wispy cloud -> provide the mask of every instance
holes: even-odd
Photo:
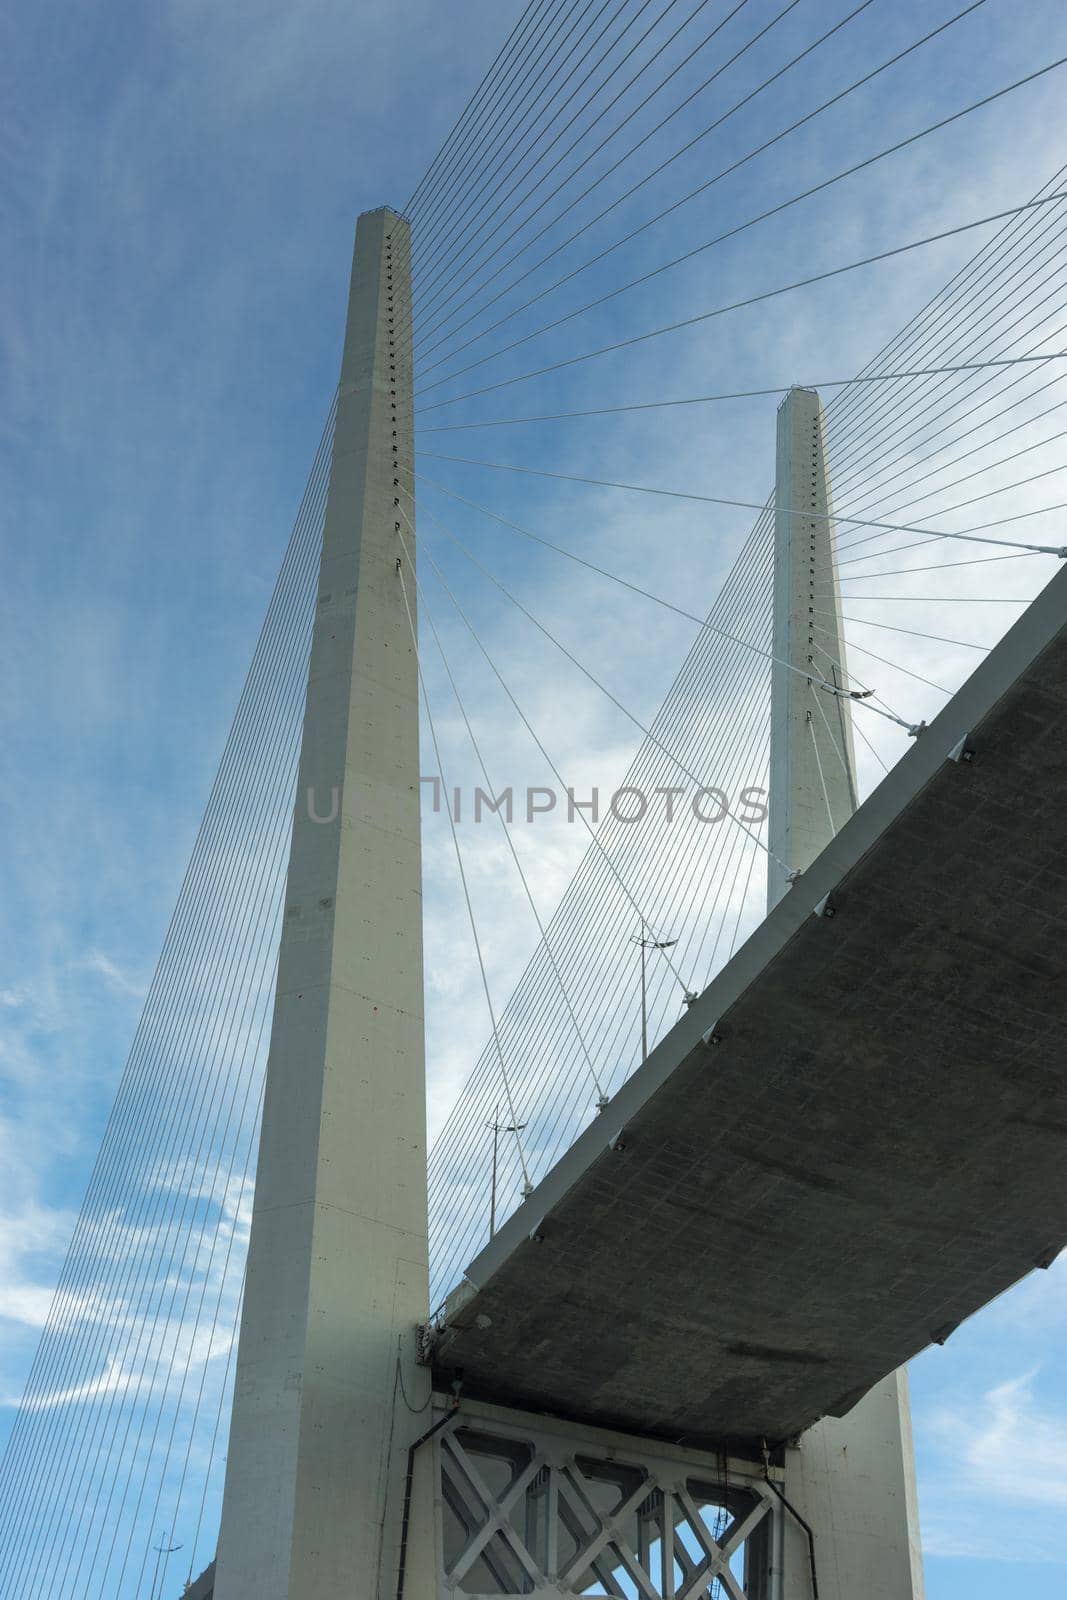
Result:
[[[82,970],[98,975],[110,990],[121,995],[136,997],[144,996],[146,985],[143,979],[126,971],[102,951],[94,949],[87,953],[77,964]]]
[[[1021,1501],[1027,1504],[1067,1505],[1067,1408],[1060,1409],[1034,1393],[1039,1373],[1032,1370],[1000,1383],[983,1395],[977,1413],[962,1413],[947,1409],[934,1420],[943,1444],[951,1441],[973,1489],[1002,1501]]]
[[[409,193],[519,6],[492,0],[371,4],[169,0],[156,7],[73,11],[59,30],[51,7],[22,6],[1,133],[8,162],[0,203],[18,225],[4,340],[10,565],[0,600],[1,737],[20,781],[0,780],[0,807],[11,888],[0,910],[0,1079],[2,1392],[13,1397],[29,1365],[169,911],[335,375],[354,214]],[[1050,86],[853,180],[541,343],[547,363],[626,324],[646,327],[865,253],[1023,199],[1063,155],[1059,93]],[[701,331],[503,393],[516,413],[847,376],[969,255],[963,241],[708,325]],[[670,225],[553,296],[514,331],[567,309],[715,231],[930,120],[950,92],[955,106],[1057,52],[1064,12],[1051,0],[1003,14],[993,7],[761,164],[754,162]],[[981,1323],[993,1372],[919,1428],[937,1445],[923,1489],[932,1549],[993,1546],[990,1507],[1006,1496],[998,1463],[1054,1453],[1064,1401],[1051,1350],[1066,1323],[1063,1271],[1024,1284]],[[752,519],[747,514],[426,464],[426,470],[485,504],[696,611],[704,610]],[[734,406],[465,436],[459,453],[760,500],[771,482],[774,399]],[[424,488],[421,500],[481,554],[640,717],[650,718],[694,632],[668,615]],[[619,781],[640,735],[593,687],[478,582],[427,518],[419,532],[463,588],[478,626],[565,774],[581,791]],[[426,818],[431,1125],[438,1127],[486,1037],[486,1016],[443,818]],[[669,199],[922,30],[929,6],[883,4],[673,170]],[[498,830],[463,833],[495,999],[506,997],[537,936]],[[453,618],[444,633],[498,782],[553,782]],[[543,915],[551,913],[587,843],[558,816],[517,842]],[[248,1198],[181,1164],[154,1173],[165,1192],[181,1189],[246,1233]],[[968,670],[969,655],[931,642],[912,645],[905,664],[953,687]],[[917,717],[941,704],[935,692],[867,658],[881,692]],[[139,1367],[112,1357],[68,1393],[68,1401],[110,1400]],[[449,770],[466,784],[474,772],[461,725],[435,672]],[[559,264],[562,271],[652,212],[628,203]],[[736,74],[739,94],[779,60],[772,38]],[[798,7],[785,41],[798,46],[825,24],[816,8]],[[899,495],[859,482],[876,514],[912,515]],[[1021,1367],[1015,1350],[1022,1322],[1048,1342]],[[1004,617],[991,606],[964,637],[993,639]],[[709,121],[733,95],[728,79],[699,104]],[[952,1345],[941,1356],[944,1388],[964,1381]],[[1062,1478],[1050,1461],[1046,1507],[1060,1514]],[[929,606],[913,613],[930,632],[948,632]],[[857,627],[852,637],[885,656],[897,653]],[[1011,576],[997,592],[1024,596],[1028,579]],[[604,200],[619,194],[637,168],[604,185]],[[149,1243],[116,1229],[108,1249]],[[974,483],[975,494],[1009,479],[1004,471]],[[427,573],[435,617],[450,615]],[[901,464],[921,472],[916,441]],[[904,740],[875,740],[890,760]],[[862,753],[864,784],[880,770]]]
[[[933,1406],[920,1418],[921,1440],[930,1464],[920,1481],[924,1547],[932,1557],[982,1559],[999,1563],[1042,1562],[1067,1565],[1067,1556],[1057,1532],[1067,1500],[1067,1413],[1062,1386],[1054,1372],[1044,1375],[1036,1369],[1021,1372],[979,1392],[957,1393],[952,1402]]]

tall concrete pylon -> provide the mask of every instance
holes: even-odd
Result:
[[[417,666],[398,573],[399,482],[411,482],[413,444],[409,226],[397,213],[384,208],[360,216],[356,234],[292,836],[214,1593],[217,1600],[373,1600],[395,1594],[409,1446],[426,1425],[427,1372],[415,1363],[415,1330],[428,1316],[427,1224]],[[429,1595],[432,1587],[432,1495],[416,1492],[407,1534],[408,1595]]]
[[[803,873],[857,807],[850,700],[816,687],[816,680],[847,686],[845,648],[831,531],[832,503],[820,398],[814,390],[794,388],[779,407],[777,424],[771,768],[769,807],[769,845],[780,861]],[[813,1532],[820,1600],[923,1600],[924,1592],[915,1470],[906,1372],[902,1370],[883,1380],[841,1419],[828,1418],[806,1431],[786,1453],[786,1493]],[[783,1600],[809,1600],[811,1580],[803,1530],[794,1518],[787,1527]],[[773,909],[789,887],[785,870],[769,862],[768,909]]]
[[[831,535],[832,501],[824,454],[822,412],[816,391],[792,389],[779,407],[777,425],[774,590],[774,662],[772,682],[769,844],[776,858],[769,863],[768,908],[772,909],[788,887],[783,864],[802,870],[808,866],[856,809],[855,765],[849,701],[814,685],[827,680],[846,688],[843,637]]]

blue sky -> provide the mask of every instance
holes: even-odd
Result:
[[[4,896],[0,921],[0,1439],[10,1423],[335,383],[354,217],[367,207],[405,201],[519,12],[516,4],[334,3],[180,0],[61,9],[17,3],[4,22],[1,199],[9,266],[1,323],[5,574],[0,596]],[[1067,1497],[1067,1272],[1061,1266],[1028,1281],[911,1367],[930,1600],[1067,1590],[1062,1528]],[[441,399],[661,322],[1023,202],[1067,157],[1059,73],[427,398]],[[458,366],[1067,52],[1067,18],[1054,0],[988,4],[764,161],[754,163],[461,356]],[[527,413],[849,376],[978,248],[974,234],[652,344],[424,417],[425,423]],[[419,438],[430,449],[762,502],[770,483],[775,399],[730,406]],[[422,458],[428,475],[686,605],[709,605],[752,515],[467,469]],[[694,630],[458,513],[427,490],[423,504],[475,543],[645,719],[656,710]],[[963,5],[875,2],[838,37],[546,269],[548,282]],[[494,598],[436,543],[490,641],[499,646],[574,782],[611,788],[634,752],[636,731],[533,637],[518,635]],[[444,818],[427,818],[431,1117],[438,1127],[485,1034],[475,966],[446,962],[460,919]],[[469,843],[494,990],[505,995],[528,956],[534,935],[499,848],[480,834]],[[480,707],[494,770],[519,787],[545,776],[437,604],[447,640]],[[803,0],[720,90],[716,111],[851,8]],[[550,911],[581,854],[581,838],[552,822],[521,844],[540,902]],[[701,124],[702,103],[602,190],[604,204]],[[1018,608],[949,606],[965,637],[992,642]],[[945,648],[912,646],[911,666],[958,683],[969,658]],[[999,578],[996,593],[1026,598],[1049,573],[1045,563]],[[881,680],[918,717],[937,706],[909,679]],[[454,772],[472,772],[456,715],[442,713]],[[755,0],[738,41],[780,9]],[[1021,510],[1057,499],[1041,484],[1015,500]],[[959,580],[961,597],[993,594],[985,579]],[[1053,416],[1033,427],[1038,443],[1058,427]],[[882,729],[887,760],[901,747]]]

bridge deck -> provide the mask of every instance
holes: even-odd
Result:
[[[1067,1237],[1067,574],[1059,574],[763,925],[476,1260],[447,1305],[432,1357],[441,1384],[461,1368],[466,1392],[605,1425],[700,1443],[783,1441],[826,1414],[843,1414],[870,1386],[1057,1252]],[[973,761],[945,759],[966,735]],[[828,893],[833,916],[812,914]]]

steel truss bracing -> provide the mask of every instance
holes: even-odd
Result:
[[[524,1596],[534,1600],[600,1595],[630,1600],[780,1600],[782,1503],[760,1466],[745,1462],[495,1407],[463,1403],[433,1435],[437,1555],[437,1600]]]

